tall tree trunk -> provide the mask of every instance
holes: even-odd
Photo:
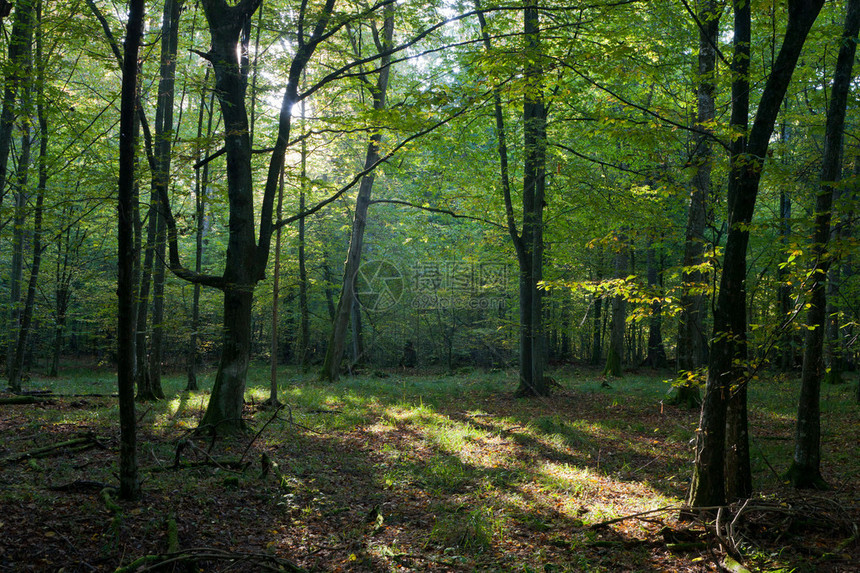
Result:
[[[270,407],[276,408],[281,405],[278,399],[278,359],[279,309],[280,301],[279,297],[280,279],[281,230],[279,227],[276,232],[272,295],[271,324],[270,369],[270,394],[267,402]],[[281,219],[284,187],[284,178],[282,173],[280,181],[276,212],[278,221]]]
[[[136,355],[134,376],[138,400],[144,401],[157,399],[152,388],[149,367],[148,336],[149,330],[148,326],[151,283],[158,218],[157,204],[158,198],[151,194],[148,212],[147,235],[145,246],[141,243],[143,251],[137,275],[139,282],[137,288],[137,303],[134,317],[135,331],[134,351]]]
[[[34,22],[34,12],[35,0],[16,0],[12,28],[8,44],[8,59],[7,64],[9,71],[5,77],[2,106],[0,113],[0,208],[7,193],[6,184],[9,157],[12,144],[15,120],[18,113],[18,96],[23,83],[27,82],[27,68],[29,64]]]
[[[44,62],[42,58],[41,14],[41,1],[36,7],[36,19],[38,30],[36,37],[36,83],[35,90],[37,102],[37,116],[40,143],[39,154],[37,194],[34,216],[32,239],[33,260],[30,272],[26,297],[19,327],[16,349],[10,369],[9,384],[15,391],[20,391],[24,366],[25,351],[28,343],[42,256],[42,228],[44,199],[48,176],[48,125],[44,97]]]
[[[622,364],[624,360],[626,316],[626,302],[623,296],[615,295],[611,300],[612,313],[609,345],[604,375],[619,377],[623,375]],[[625,240],[623,236],[619,242],[622,244],[615,256],[615,278],[622,281],[627,275],[629,262],[627,246],[623,245]]]
[[[661,301],[662,293],[662,282],[658,274],[658,265],[653,240],[649,240],[649,244],[646,256],[648,285],[657,295],[651,305],[651,315],[649,321],[647,352],[645,363],[652,368],[665,368],[668,363],[662,336],[662,305]]]
[[[523,216],[521,240],[522,247],[519,251],[520,275],[520,327],[521,331],[520,352],[520,379],[517,394],[523,396],[544,396],[549,394],[550,388],[544,377],[545,353],[542,295],[539,284],[543,279],[543,232],[544,226],[543,213],[545,205],[546,128],[547,114],[543,93],[544,83],[539,12],[537,0],[530,0],[525,3],[523,16],[526,59],[524,78],[526,85],[523,106]]]
[[[2,111],[0,111],[0,208],[7,193],[6,183],[9,157],[13,139],[16,118],[20,115],[29,113],[25,104],[31,61],[32,39],[34,20],[35,0],[18,0],[15,5],[12,31],[9,42],[8,64],[10,71],[5,79]],[[20,391],[20,378],[16,382],[12,379],[17,340],[20,330],[21,306],[21,288],[23,277],[24,245],[24,221],[26,214],[26,184],[29,165],[30,139],[29,120],[25,120],[22,127],[22,149],[18,160],[14,196],[11,270],[9,279],[10,297],[10,322],[8,326],[8,338],[5,342],[6,372],[11,390]]]
[[[299,333],[297,347],[298,363],[304,372],[308,369],[310,356],[310,314],[308,304],[308,278],[306,264],[306,254],[305,250],[306,234],[305,218],[301,217],[298,222],[298,240],[299,302]],[[299,206],[299,212],[304,212],[306,203],[307,172],[306,167],[307,154],[306,139],[302,137],[301,152],[301,174]],[[302,131],[304,135],[304,123],[305,111],[304,102],[302,102]]]
[[[716,48],[719,31],[719,13],[715,0],[700,0],[697,5],[697,16],[700,24],[699,35],[697,110],[694,162],[695,168],[689,203],[684,247],[682,280],[681,313],[679,319],[677,351],[677,368],[679,372],[692,372],[705,365],[707,358],[707,343],[704,326],[706,275],[700,268],[704,261],[705,235],[711,191],[711,176],[713,163],[712,130],[709,126],[716,116],[715,99]],[[698,406],[701,401],[698,387],[691,384],[684,384],[677,389],[676,401],[689,407]]]
[[[543,258],[543,221],[546,151],[546,110],[543,94],[543,70],[541,61],[540,23],[537,1],[530,1],[525,4],[523,15],[526,61],[523,72],[526,87],[523,103],[523,156],[522,232],[518,231],[513,208],[506,129],[500,87],[493,91],[497,144],[500,163],[501,179],[508,231],[516,252],[519,268],[518,282],[519,300],[519,381],[517,396],[547,396],[550,389],[543,376],[546,357],[543,327],[542,294],[537,284],[542,280]],[[488,55],[492,55],[492,46],[480,0],[475,0],[484,45]]]
[[[161,199],[166,194],[170,179],[171,153],[173,134],[173,109],[174,105],[176,57],[178,42],[179,20],[183,0],[166,0],[163,9],[160,72],[155,120],[154,161],[155,167],[152,174],[152,202],[150,212],[150,230],[155,232],[149,237],[147,256],[153,255],[151,261],[153,289],[152,306],[152,331],[150,339],[147,392],[138,394],[138,399],[164,399],[161,378],[164,330],[164,293],[166,274],[166,217]]]
[[[362,178],[357,196],[351,237],[345,265],[341,290],[323,365],[321,375],[324,380],[335,381],[339,378],[341,362],[343,358],[349,319],[356,301],[354,287],[361,260],[361,254],[368,210],[375,176],[371,173]],[[386,52],[393,43],[394,19],[394,3],[385,8],[385,15],[383,37],[376,50],[382,55],[380,59],[380,70],[375,85],[365,84],[372,96],[374,112],[385,109],[389,75],[390,54]],[[378,130],[372,134],[369,141],[364,165],[367,170],[379,160],[379,146],[382,135]]]
[[[126,39],[123,54],[120,123],[118,198],[118,263],[117,296],[118,300],[117,355],[120,432],[119,494],[122,499],[133,500],[140,496],[140,483],[138,477],[135,403],[134,398],[134,358],[133,347],[134,325],[134,286],[132,281],[134,252],[133,227],[134,158],[135,154],[134,121],[136,106],[138,63],[138,53],[142,35],[144,15],[144,0],[130,0]]]
[[[195,220],[196,224],[195,247],[195,273],[202,274],[204,240],[206,233],[206,215],[207,197],[209,182],[209,161],[195,172]],[[197,367],[200,360],[198,345],[200,322],[200,303],[201,287],[200,283],[194,283],[193,288],[191,333],[189,343],[189,354],[188,358],[186,391],[197,391],[199,387],[197,376]],[[198,142],[202,141],[204,117],[208,115],[206,123],[206,141],[211,138],[212,132],[214,97],[214,93],[209,94],[207,106],[207,96],[205,90],[201,95],[198,117],[197,138]],[[195,155],[198,162],[202,160],[202,151],[198,144]],[[204,85],[208,85],[209,73],[208,67],[205,76]]]
[[[820,386],[823,375],[823,346],[826,323],[826,281],[831,259],[827,244],[829,240],[832,203],[834,188],[841,178],[842,146],[847,100],[850,87],[858,33],[860,26],[860,0],[848,0],[840,51],[837,59],[826,122],[824,148],[821,176],[821,185],[816,201],[812,251],[816,265],[811,275],[811,293],[807,318],[807,328],[795,440],[794,456],[788,474],[794,488],[822,488],[827,486],[820,473]]]
[[[781,320],[786,320],[792,312],[791,288],[787,283],[788,269],[779,264],[777,272],[778,286],[777,294]],[[791,230],[791,196],[784,190],[780,190],[780,238],[782,249],[787,250],[789,245]],[[788,372],[794,367],[794,334],[791,330],[787,330],[783,337],[779,353],[779,367],[784,372]],[[783,131],[783,142],[787,136],[788,131],[786,127]]]
[[[696,442],[694,471],[687,502],[693,507],[723,505],[726,501],[725,457],[735,451],[744,451],[732,443],[727,449],[726,432],[728,399],[732,395],[744,398],[737,390],[746,383],[746,253],[749,237],[749,224],[752,219],[765,157],[777,115],[807,35],[823,4],[823,0],[788,0],[788,22],[781,48],[763,90],[748,140],[740,136],[732,142],[728,198],[728,233],[719,292],[714,317],[714,340],[710,355],[709,371]],[[751,21],[749,3],[739,3],[735,8],[735,44],[732,125],[746,125],[748,110],[743,93],[748,93],[748,56]],[[750,462],[738,459],[735,468]]]
[[[299,100],[298,86],[305,66],[322,40],[334,8],[334,0],[328,0],[315,14],[316,19],[307,35],[300,32],[281,106],[277,136],[268,167],[261,209],[258,243],[255,236],[250,136],[245,96],[249,66],[247,55],[251,18],[261,0],[242,0],[231,6],[224,0],[202,0],[212,39],[211,49],[206,56],[212,64],[215,74],[215,87],[224,121],[227,168],[227,191],[229,207],[229,234],[224,272],[221,277],[201,276],[182,267],[179,261],[175,222],[168,220],[171,236],[171,267],[179,276],[220,288],[224,291],[224,325],[222,353],[210,401],[200,426],[222,434],[243,429],[242,413],[244,389],[250,354],[251,318],[254,287],[264,274],[270,251],[275,198],[289,140],[293,105]],[[298,29],[303,32],[306,23],[302,20]]]
[[[10,304],[11,308],[9,328],[10,332],[6,352],[7,376],[10,390],[17,392],[21,391],[20,380],[20,372],[16,372],[15,359],[18,338],[20,333],[23,304],[21,298],[22,290],[25,243],[25,226],[27,203],[27,188],[32,139],[30,130],[29,121],[24,121],[21,127],[22,137],[21,151],[18,161],[15,185],[15,205],[13,219],[13,247],[10,278]]]
[[[602,338],[601,336],[602,328],[601,313],[603,305],[603,299],[597,294],[593,294],[594,311],[592,325],[592,344],[590,361],[592,365],[596,366],[600,364],[602,356],[601,342]]]
[[[152,330],[150,340],[150,346],[148,370],[149,374],[149,386],[151,393],[151,398],[158,400],[165,398],[162,386],[163,343],[164,337],[164,297],[166,274],[165,256],[166,252],[165,238],[166,228],[164,217],[159,214],[157,218],[157,224],[154,248],[154,266],[152,278],[153,288],[152,295]]]

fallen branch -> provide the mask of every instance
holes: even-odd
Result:
[[[621,522],[630,519],[634,519],[643,516],[658,513],[678,511],[684,509],[674,506],[664,506],[664,507],[628,515],[616,518],[593,524],[589,527],[592,529],[600,529],[612,524]]]
[[[242,454],[239,461],[243,462],[249,450],[253,444],[271,423],[273,421],[277,418],[279,412],[286,406],[289,410],[291,420],[292,418],[292,412],[291,408],[287,405],[279,404],[270,418],[254,436],[247,445]]]
[[[3,462],[16,462],[31,458],[41,458],[56,454],[68,449],[75,451],[79,451],[93,447],[99,446],[103,447],[94,434],[88,433],[86,435],[54,444],[33,449],[4,459]]]
[[[20,405],[42,403],[52,403],[53,401],[51,397],[43,396],[38,396],[27,395],[23,396],[18,396],[4,397],[0,398],[0,405]]]
[[[106,488],[113,487],[101,482],[86,480],[77,480],[62,485],[50,486],[47,489],[51,491],[64,492],[70,492],[77,493],[89,491],[101,491]]]
[[[203,547],[189,549],[182,551],[140,557],[126,566],[118,567],[114,573],[144,573],[163,569],[165,565],[185,563],[197,563],[201,561],[242,561],[252,564],[257,571],[263,570],[292,573],[307,573],[305,569],[288,560],[263,553],[251,553],[233,552],[212,548]]]

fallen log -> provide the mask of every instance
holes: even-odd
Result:
[[[78,451],[101,445],[93,433],[82,436],[47,446],[32,449],[3,459],[2,462],[17,462],[26,459],[47,457],[68,449],[69,450]]]
[[[0,397],[0,405],[21,405],[43,403],[53,403],[53,395],[38,396],[30,395],[14,395],[16,396]]]

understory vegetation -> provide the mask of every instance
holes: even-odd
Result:
[[[596,371],[571,367],[552,372],[559,386],[551,399],[516,400],[517,372],[465,370],[452,374],[380,371],[327,384],[294,368],[281,370],[280,408],[267,408],[268,369],[251,368],[245,400],[249,432],[225,439],[193,433],[206,408],[209,390],[184,392],[185,376],[164,377],[167,399],[144,405],[138,412],[143,496],[136,502],[117,502],[115,487],[119,440],[115,374],[68,364],[64,378],[33,378],[30,403],[4,405],[0,419],[0,571],[541,571],[712,571],[731,564],[735,553],[751,571],[850,571],[860,560],[857,538],[860,455],[856,434],[860,416],[848,385],[826,385],[822,391],[823,472],[831,491],[797,493],[781,478],[791,460],[797,380],[777,377],[758,380],[750,386],[752,465],[758,493],[745,504],[726,507],[717,521],[678,520],[692,470],[691,454],[698,413],[668,404],[670,386],[659,372],[642,369],[607,385]]]

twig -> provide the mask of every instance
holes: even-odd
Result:
[[[771,471],[775,477],[780,481],[781,477],[771,464],[765,455],[764,451],[761,447],[757,442],[757,440],[751,440],[756,447],[759,451],[760,456],[767,466]]]
[[[208,463],[228,472],[241,474],[242,472],[231,469],[226,467],[212,456],[209,452],[202,449],[197,446],[190,440],[187,443],[188,446],[197,451],[203,453],[206,458]]]
[[[86,480],[77,480],[62,485],[48,486],[47,490],[59,492],[77,492],[89,490],[93,490],[100,491],[106,488],[113,487],[108,484],[96,481]]]
[[[592,529],[597,529],[605,527],[609,525],[631,519],[637,518],[646,515],[657,513],[673,511],[678,511],[686,509],[682,507],[670,506],[665,506],[660,508],[636,513],[616,518],[593,524],[589,527]]]
[[[749,498],[745,500],[743,504],[734,517],[731,522],[727,527],[727,535],[736,551],[737,549],[737,543],[735,540],[735,528],[741,515],[747,507],[751,499]]]
[[[263,553],[247,553],[233,552],[206,547],[186,549],[182,551],[153,555],[148,555],[138,558],[128,565],[117,569],[115,573],[129,573],[136,571],[143,573],[152,571],[163,570],[164,566],[173,563],[180,563],[188,561],[213,560],[242,560],[252,562],[256,568],[273,571],[295,573],[306,573],[306,570],[300,567],[291,561]]]
[[[151,405],[138,417],[137,422],[137,424],[141,424],[146,415],[152,410],[152,406]]]
[[[247,445],[242,454],[239,460],[240,463],[244,461],[246,455],[253,444],[268,426],[273,421],[277,418],[278,413],[285,407],[283,404],[279,404],[270,418],[254,436]],[[291,413],[291,408],[287,405],[286,406],[290,410]]]

